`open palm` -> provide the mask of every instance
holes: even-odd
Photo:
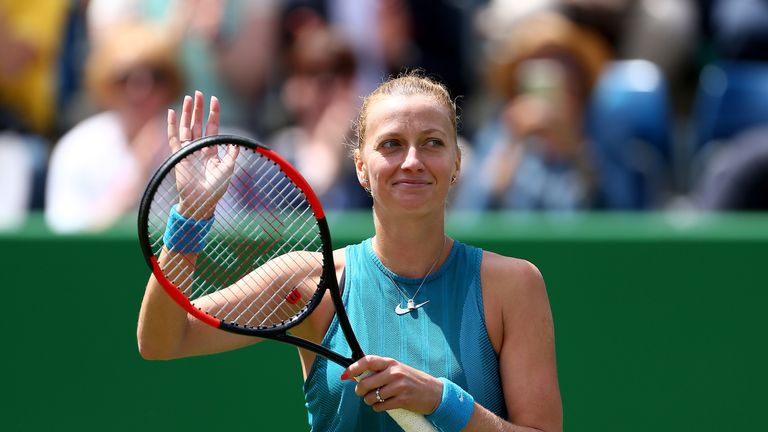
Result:
[[[232,144],[220,155],[217,146],[208,147],[199,152],[195,152],[184,159],[175,167],[176,184],[180,200],[178,210],[183,216],[197,220],[210,218],[214,212],[216,205],[226,191],[234,171],[235,163],[240,148]],[[219,128],[219,103],[215,96],[211,98],[208,120],[203,135],[203,94],[197,91],[194,97],[186,96],[183,103],[181,118],[177,127],[176,114],[172,109],[168,114],[168,137],[171,151],[175,152],[184,146],[201,137],[218,134]]]

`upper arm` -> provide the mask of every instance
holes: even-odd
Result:
[[[562,408],[556,368],[553,321],[545,284],[539,270],[529,262],[488,253],[484,263],[483,274],[484,296],[491,298],[486,310],[491,336],[497,343],[500,372],[509,419],[513,423],[549,431],[558,431],[562,429]]]

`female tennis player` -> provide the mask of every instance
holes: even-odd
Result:
[[[529,262],[484,251],[448,237],[444,232],[446,200],[450,189],[460,173],[461,153],[457,143],[456,107],[443,84],[413,73],[386,81],[365,98],[357,122],[354,160],[359,182],[373,196],[374,237],[335,251],[334,260],[347,313],[366,356],[346,368],[303,349],[299,349],[305,380],[304,388],[312,431],[393,430],[394,422],[382,411],[399,408],[425,415],[439,430],[504,431],[562,431],[562,409],[556,370],[553,322],[546,290],[540,271]],[[137,330],[140,354],[148,359],[170,359],[232,350],[258,342],[257,338],[219,331],[191,317],[169,297],[154,277],[150,277],[141,308]],[[174,110],[168,110],[168,136],[172,152],[196,138],[218,133],[219,101],[212,96],[207,124],[203,131],[203,94],[196,92],[194,98],[186,96],[178,124]],[[315,311],[291,331],[295,335],[332,348],[346,344],[334,314],[330,298],[326,295]],[[186,217],[208,217],[221,193],[213,191],[203,207],[177,209]]]

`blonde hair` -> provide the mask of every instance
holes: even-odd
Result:
[[[418,71],[411,71],[385,81],[372,92],[364,98],[358,117],[354,125],[355,143],[356,149],[362,149],[363,142],[365,137],[367,119],[369,108],[377,99],[388,96],[425,96],[431,98],[440,105],[446,108],[450,114],[455,140],[458,136],[458,118],[456,104],[451,98],[447,87],[441,83],[424,75]]]

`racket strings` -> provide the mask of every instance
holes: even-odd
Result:
[[[304,194],[277,164],[260,153],[244,148],[238,154],[233,172],[227,173],[221,164],[217,166],[206,159],[226,151],[226,145],[195,151],[180,162],[195,165],[198,169],[176,169],[164,178],[152,200],[148,228],[154,255],[159,258],[164,246],[163,237],[171,207],[179,202],[177,183],[190,190],[181,189],[187,208],[215,208],[215,219],[203,250],[199,255],[174,254],[178,259],[166,261],[163,273],[177,278],[171,281],[196,307],[213,316],[236,325],[256,327],[272,327],[290,321],[307,309],[316,292],[323,265],[323,243],[313,211]],[[230,176],[213,195],[191,197],[193,190],[208,181],[213,176]],[[208,179],[201,167],[205,164],[209,167]],[[197,242],[200,238],[191,238],[184,241]],[[186,267],[195,271],[182,271]]]
[[[285,291],[284,287],[289,284],[289,280],[278,287],[269,289],[265,291],[274,293],[266,299],[254,298],[247,307],[243,308],[243,300],[238,301],[232,311],[244,310],[234,319],[229,313],[222,318],[236,322],[251,322],[260,315],[265,315],[265,319],[260,322],[265,325],[269,319],[276,316],[283,321],[300,312],[302,308],[295,308],[289,311],[289,315],[279,313],[286,309],[277,307],[280,303],[279,294]],[[259,199],[262,208],[269,212],[271,217],[264,218],[272,232],[276,232],[281,221],[275,217],[271,209],[276,208],[284,209],[294,207],[298,204],[304,204],[303,200],[299,199],[300,194],[292,193],[292,198],[282,191],[287,190],[293,192],[295,187],[292,183],[281,179],[280,183],[284,184],[283,188],[273,188],[269,191],[265,191],[263,187],[257,194],[244,194],[241,189],[240,193],[244,196],[249,196],[251,202],[263,195],[274,205],[264,205],[265,200]],[[251,255],[266,255],[280,240],[271,236],[259,246],[267,245],[267,250],[252,250],[241,263],[242,264],[251,260]],[[303,232],[291,224],[279,228],[282,232],[292,233]],[[280,172],[276,171],[272,177],[267,179],[267,184],[273,185]],[[246,319],[246,312],[259,304],[263,305]],[[291,238],[282,238],[286,241],[282,245],[299,243]],[[273,253],[280,255],[287,252],[280,247]],[[308,207],[304,206],[303,213],[308,214]],[[273,313],[265,314],[265,310],[273,309]],[[265,177],[261,172],[257,176]],[[290,269],[283,269],[284,273]],[[290,198],[290,202],[285,201]],[[308,219],[313,222],[313,219]]]
[[[253,230],[259,226],[257,225],[253,227],[246,225],[239,227],[232,226],[230,221],[235,220],[247,220],[236,213],[232,215],[233,206],[218,206],[216,212],[219,224],[223,225],[229,223],[230,226],[226,227],[227,231],[234,232],[238,229],[245,231]],[[229,249],[235,256],[240,255],[237,246],[228,245],[225,243],[217,243],[213,249],[206,250],[206,255],[223,255]],[[216,264],[210,260],[208,267],[198,268],[198,272],[202,273],[211,272],[211,266]],[[233,243],[245,246],[249,240],[244,236],[240,236],[238,241]],[[254,250],[253,253],[258,253],[263,256],[270,251],[258,251]],[[203,205],[207,203],[205,201],[201,202],[193,202],[193,205]],[[271,226],[272,230],[276,230],[275,226]],[[251,203],[245,202],[246,207]],[[266,165],[262,164],[259,168],[262,168]],[[265,222],[270,223],[269,218]],[[269,230],[265,232],[269,235]],[[262,243],[266,243],[265,239]],[[253,194],[254,197],[258,195]],[[250,224],[250,222],[245,223]]]
[[[244,313],[238,316],[237,320],[242,320],[244,316]],[[266,309],[269,305],[270,307],[269,303],[265,303],[265,305],[260,309]],[[259,316],[262,312],[261,310],[254,314],[254,316]],[[290,317],[280,314],[282,319],[288,318]],[[234,310],[238,310],[241,306],[242,305],[235,305],[236,309]],[[255,299],[252,303],[258,303],[259,299]],[[270,317],[271,316],[267,315],[266,319],[269,319]],[[269,243],[275,244],[274,240]],[[271,300],[275,297],[274,294],[270,300]],[[247,260],[251,257],[246,257],[246,261]],[[257,251],[253,251],[251,254],[255,253]],[[241,259],[241,267],[243,263]],[[276,226],[272,225],[273,229]],[[276,294],[279,293],[279,289],[276,293]],[[240,243],[245,243],[241,241]],[[278,311],[281,309],[277,309]],[[225,317],[228,318],[230,317]]]
[[[273,294],[273,295],[266,300],[261,307],[257,309],[251,317],[246,321],[250,322],[258,316],[265,312],[270,305],[276,306],[286,300],[277,296],[281,293],[286,292],[286,288],[292,285],[290,280],[286,280]],[[291,254],[286,253],[284,258],[292,260],[294,265],[290,268],[286,268],[278,261],[276,265],[282,271],[272,276],[276,277],[281,273],[291,272],[291,268],[298,268],[305,267],[309,264],[313,267],[318,268],[322,268],[322,262],[315,260],[312,262],[303,257],[303,263],[299,263],[296,259],[297,256],[305,257],[305,255]],[[268,319],[274,316],[280,316],[276,313],[282,310],[279,308],[273,308],[273,313],[266,315],[265,319],[260,322],[260,325],[266,325]],[[305,307],[295,307],[289,317],[299,314]],[[254,299],[246,310],[250,310],[251,308],[256,306],[258,299]],[[245,316],[241,314],[233,321],[238,322]],[[276,253],[281,254],[280,249]]]
[[[285,203],[285,194],[279,193],[276,195],[284,199],[276,202],[276,206],[279,207],[293,206],[300,201],[298,198],[298,194],[293,194],[294,198],[290,203]],[[267,302],[255,313],[254,313],[252,318],[247,321],[251,322],[253,318],[261,314],[264,310],[270,306],[275,307],[275,303],[271,305]],[[189,296],[194,298],[203,294],[200,285],[196,290],[189,294]],[[222,304],[218,305],[218,309],[223,309],[230,306],[231,300],[227,300]],[[291,315],[281,317],[284,319],[288,319],[292,316],[300,312],[302,308],[296,308]],[[257,254],[264,255],[269,251],[259,251],[255,249],[249,253],[253,255]],[[271,223],[272,219],[268,218],[265,219],[273,230],[277,229],[275,224]],[[236,319],[232,319],[232,321],[239,322],[243,320],[244,315],[242,312]],[[241,260],[240,266],[242,267],[247,261],[250,261],[251,256],[245,256],[246,260]],[[228,280],[222,281],[218,281],[220,284],[233,283],[231,275]],[[225,207],[217,209],[217,214],[222,210],[226,212],[230,212],[230,208]],[[279,171],[267,180],[272,182],[278,177]],[[229,221],[233,220],[233,216],[230,216],[220,219],[224,221]],[[291,226],[287,226],[283,231],[294,232]],[[231,313],[222,317],[225,319],[231,319]],[[281,291],[279,290],[269,299],[272,300]],[[257,197],[261,194],[251,194],[251,200],[255,197]],[[243,305],[239,304],[235,304],[236,311]],[[277,241],[273,239],[269,248],[271,248]],[[262,324],[271,317],[271,315],[267,315],[265,320],[262,321]],[[239,244],[246,244],[246,240],[240,240]],[[208,271],[210,267],[208,268],[203,268],[202,271],[204,273]],[[209,255],[217,253],[215,249],[214,251],[208,252]],[[278,250],[275,253],[280,254],[286,251]],[[252,303],[258,303],[260,299],[255,299]],[[285,184],[286,188],[293,187],[289,184]],[[264,195],[268,195],[268,193],[264,193],[263,187],[261,193]],[[233,250],[235,255],[239,254],[237,250]],[[245,291],[240,290],[242,295],[246,294]],[[307,213],[309,208],[306,208],[303,213]],[[238,272],[239,268],[234,269],[234,273]],[[258,174],[263,176],[263,173],[256,173]],[[287,242],[291,242],[290,237]],[[280,309],[275,309],[276,311],[280,311]],[[216,311],[211,311],[212,313],[216,313]],[[230,227],[230,229],[234,229],[234,227]],[[215,297],[211,299],[215,301]],[[250,228],[246,226],[245,229]],[[314,219],[308,219],[312,221]],[[222,251],[218,251],[219,254]],[[186,280],[181,282],[187,282]],[[287,284],[283,284],[284,287]],[[262,204],[263,206],[263,199]]]
[[[285,308],[276,307],[286,300],[284,294],[291,291],[290,287],[296,285],[291,279],[287,279],[280,285],[273,290],[271,296],[265,299],[258,298],[252,299],[245,308],[241,308],[244,299],[237,303],[235,310],[243,310],[243,312],[233,318],[231,313],[223,316],[222,318],[233,322],[252,322],[256,321],[258,316],[263,315],[265,318],[259,322],[260,327],[268,324],[269,320],[274,317],[278,317],[280,321],[286,320],[300,313],[307,306],[301,307],[295,307],[287,306],[289,313],[288,315],[280,314]],[[283,254],[281,248],[276,251],[276,255],[281,255],[286,259],[290,259],[294,265],[286,267],[281,261],[274,262],[274,266],[269,266],[268,270],[275,268],[280,271],[272,272],[273,279],[277,279],[280,274],[289,273],[292,268],[299,268],[309,263],[313,267],[322,268],[322,262],[318,260],[310,261],[306,259],[302,259],[303,263],[299,263],[296,257],[300,255],[287,253]],[[249,311],[253,311],[249,318],[245,314]]]
[[[285,288],[290,284],[291,280],[287,280],[275,289],[266,290],[273,294],[265,300],[260,298],[252,299],[248,305],[243,306],[244,298],[236,303],[233,311],[220,318],[234,322],[255,322],[261,314],[266,317],[258,324],[265,325],[274,317],[278,317],[278,320],[285,320],[300,313],[304,307],[288,308],[289,314],[279,314],[286,308],[277,308],[283,300],[279,294],[287,292]],[[294,227],[295,221],[301,221],[303,225],[310,223],[314,226],[314,219],[310,213],[310,208],[304,205],[299,218],[295,218],[287,225],[282,227],[282,232],[291,234],[284,242],[282,247],[278,247],[274,252],[275,257],[289,253],[284,246],[292,244],[300,244],[306,240],[304,238],[294,239],[296,233],[306,233],[310,232],[304,227]],[[304,204],[299,195],[294,193],[291,202],[285,203],[286,193],[280,192],[276,194],[280,199],[275,206],[279,208],[295,207],[299,204]],[[295,187],[290,181],[283,181],[286,190],[293,191]],[[277,226],[271,222],[280,220],[271,218],[265,218],[274,231]],[[290,272],[290,268],[284,268],[279,272],[274,272],[273,277],[277,278],[278,274]],[[264,255],[268,251],[259,251],[254,249],[250,255],[258,253]],[[272,249],[277,242],[272,240],[269,245],[268,249]],[[314,267],[322,266],[322,263],[314,262]],[[242,312],[233,317],[233,313],[241,310]],[[295,258],[296,254],[284,256]],[[253,310],[250,316],[246,316],[247,312]],[[295,267],[300,266],[294,259]],[[252,197],[257,197],[261,194],[253,194]],[[277,174],[269,180],[275,180]],[[246,261],[250,260],[251,256],[247,256]],[[267,211],[272,207],[266,206]],[[265,192],[262,187],[262,195]],[[271,314],[266,312],[272,310]],[[275,265],[280,266],[280,262]],[[276,187],[273,191],[278,190]]]

